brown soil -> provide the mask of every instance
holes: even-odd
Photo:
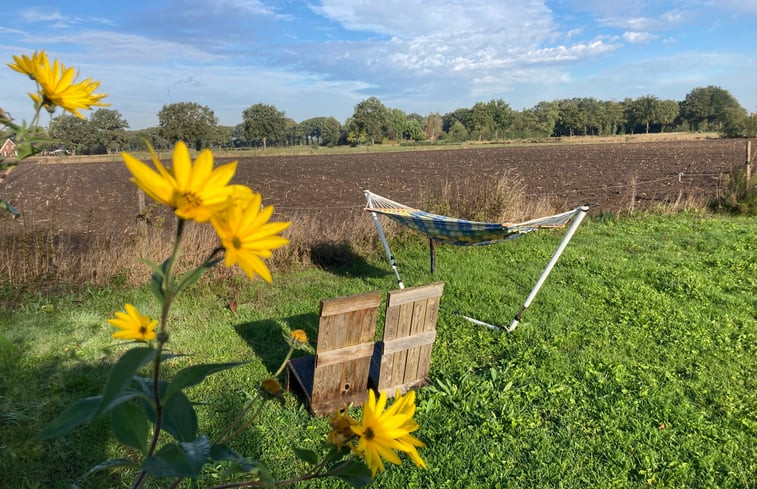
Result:
[[[240,159],[235,182],[245,184],[262,193],[265,204],[274,204],[278,213],[284,216],[307,214],[323,220],[326,234],[330,223],[349,213],[361,211],[364,201],[362,189],[366,189],[404,203],[418,205],[423,196],[434,196],[447,184],[473,186],[512,172],[522,179],[529,196],[549,196],[555,210],[569,209],[581,204],[591,204],[592,214],[630,209],[632,200],[635,208],[690,199],[709,199],[716,196],[720,180],[736,165],[743,163],[745,142],[741,140],[705,139],[700,140],[595,144],[549,144],[515,147],[476,147],[471,149],[303,156],[248,157]],[[0,186],[0,196],[17,206],[23,214],[22,225],[29,229],[65,229],[69,231],[128,233],[135,228],[137,217],[137,194],[123,163],[50,163],[40,160],[22,163]],[[150,217],[159,218],[163,211],[159,209]]]

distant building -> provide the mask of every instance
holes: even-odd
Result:
[[[13,157],[17,156],[16,143],[9,137],[4,143],[0,149],[0,157],[4,157],[2,158],[13,156]]]

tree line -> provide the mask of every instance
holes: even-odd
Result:
[[[471,108],[460,108],[444,114],[434,113],[423,115],[386,107],[377,97],[370,97],[356,104],[352,115],[343,124],[329,116],[311,118],[297,123],[273,105],[257,103],[242,111],[242,122],[234,126],[220,126],[211,108],[192,102],[167,103],[158,113],[158,127],[129,131],[128,123],[117,110],[97,109],[87,121],[70,115],[60,115],[52,120],[49,127],[50,136],[61,142],[70,154],[97,154],[143,149],[147,140],[157,149],[171,148],[178,139],[197,149],[284,146],[374,145],[382,143],[492,141],[527,138],[543,138],[580,135],[593,136],[680,131],[715,131],[729,137],[757,135],[757,114],[749,114],[727,90],[714,86],[694,88],[682,101],[663,100],[651,95],[621,101],[604,101],[589,97],[543,101],[528,109],[514,110],[502,99],[475,103]]]

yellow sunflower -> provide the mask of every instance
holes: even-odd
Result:
[[[136,340],[149,341],[156,338],[155,329],[159,321],[153,320],[148,316],[140,314],[138,310],[131,304],[126,303],[124,312],[119,311],[114,314],[117,317],[106,320],[120,330],[112,335],[115,338],[131,340]]]
[[[351,426],[351,430],[359,437],[357,446],[355,450],[358,455],[362,456],[375,477],[377,470],[384,471],[383,459],[395,464],[402,463],[394,450],[406,452],[417,465],[424,467],[426,466],[418,454],[415,447],[425,446],[422,441],[409,434],[418,429],[418,425],[412,418],[415,412],[415,398],[414,391],[403,397],[398,390],[394,404],[385,411],[386,403],[386,393],[382,392],[378,400],[371,389],[368,401],[364,404],[362,422],[358,425]]]
[[[94,93],[101,83],[88,78],[75,84],[75,79],[78,75],[72,66],[67,68],[56,59],[51,67],[47,54],[43,51],[36,52],[30,57],[24,55],[20,57],[14,56],[15,63],[7,65],[16,71],[29,76],[37,82],[39,92],[28,94],[39,106],[43,106],[52,112],[56,106],[83,119],[85,118],[79,111],[80,109],[89,110],[94,106],[107,106],[111,105],[100,101],[108,95]]]
[[[212,214],[223,211],[229,204],[235,186],[227,185],[234,175],[237,165],[236,161],[223,165],[213,169],[213,155],[208,149],[202,151],[193,164],[188,150],[185,144],[180,141],[175,144],[173,155],[173,168],[169,171],[163,166],[152,147],[150,147],[151,156],[157,172],[139,160],[127,153],[121,153],[126,165],[133,176],[130,180],[157,202],[174,208],[176,215],[183,219],[204,222],[209,221]]]
[[[277,234],[289,227],[290,222],[268,222],[273,213],[273,205],[261,209],[261,195],[254,192],[251,199],[246,207],[235,205],[228,207],[225,213],[215,215],[211,218],[211,222],[225,249],[225,266],[230,267],[236,264],[252,279],[256,274],[270,283],[272,279],[270,272],[261,258],[269,258],[272,250],[288,243],[288,239]]]

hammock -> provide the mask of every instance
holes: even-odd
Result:
[[[514,224],[506,223],[492,223],[464,220],[431,213],[404,205],[373,193],[369,191],[365,191],[367,202],[365,210],[381,214],[405,226],[420,232],[439,242],[455,245],[468,246],[484,245],[493,243],[503,240],[516,238],[522,235],[539,229],[564,227],[567,222],[576,214],[575,210]]]
[[[580,206],[570,211],[514,224],[506,223],[492,223],[464,220],[436,214],[410,207],[365,190],[366,202],[365,210],[371,212],[379,235],[392,268],[396,276],[400,289],[405,288],[378,217],[379,213],[405,226],[427,235],[430,241],[431,259],[431,272],[434,273],[435,263],[435,243],[440,242],[454,245],[471,246],[484,245],[515,238],[527,233],[541,229],[564,227],[569,221],[573,220],[572,224],[524,303],[509,327],[496,326],[479,320],[464,316],[468,320],[476,324],[485,326],[491,329],[503,329],[511,333],[517,326],[578,227],[588,211],[588,206]]]

